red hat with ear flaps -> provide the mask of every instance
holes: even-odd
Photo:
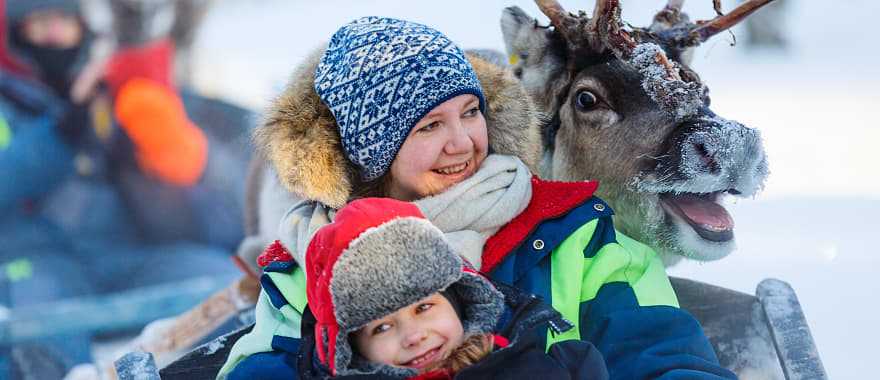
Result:
[[[374,319],[381,318],[453,285],[462,305],[461,320],[465,335],[491,332],[503,309],[503,295],[456,253],[448,243],[443,233],[426,219],[414,204],[387,198],[366,198],[352,202],[337,212],[334,222],[321,228],[311,240],[306,256],[307,295],[310,308],[316,319],[315,336],[319,360],[328,367],[333,375],[373,374],[378,373],[404,378],[416,375],[416,370],[370,362],[353,352],[347,337]]]

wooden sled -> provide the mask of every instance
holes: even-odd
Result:
[[[797,380],[806,379],[828,379],[794,290],[785,282],[774,279],[766,279],[759,284],[755,296],[704,283],[680,278],[672,278],[673,285],[678,295],[681,306],[693,314],[703,326],[719,357],[721,364],[735,372],[743,379],[756,378]],[[157,369],[150,353],[131,352],[117,362],[116,369],[120,379],[133,379],[136,370],[139,374],[149,373],[152,379],[214,379],[235,341],[251,330],[252,326],[248,326],[222,336],[200,346],[161,369]]]

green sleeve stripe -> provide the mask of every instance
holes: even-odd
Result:
[[[302,313],[307,303],[305,279],[304,272],[299,268],[295,268],[291,274],[280,272],[267,272],[273,283],[288,303],[277,310],[271,303],[265,291],[261,292],[256,307],[256,323],[252,331],[242,337],[234,344],[226,361],[217,375],[217,379],[225,379],[230,371],[247,357],[256,353],[272,351],[271,343],[275,336],[281,336],[293,338],[300,338],[301,334]]]
[[[547,349],[554,343],[572,339],[580,339],[580,304],[594,299],[600,290],[605,284],[617,282],[627,283],[633,289],[640,306],[679,306],[661,260],[655,252],[645,245],[617,232],[617,242],[610,242],[599,248],[595,255],[585,259],[583,251],[589,244],[598,225],[599,220],[594,220],[579,228],[557,247],[551,254],[551,299],[552,307],[561,313],[563,317],[572,322],[576,327],[562,334],[552,334],[549,330],[547,337]]]
[[[627,249],[616,243],[604,245],[592,260],[584,274],[584,282],[581,294],[581,303],[594,299],[596,295],[603,285],[613,282],[623,282],[629,284],[633,289],[640,306],[668,305],[677,307],[678,303],[667,277],[661,261],[652,251],[648,250],[635,251]]]
[[[282,327],[285,323],[279,314],[283,313],[272,305],[265,291],[262,291],[258,299],[255,312],[257,322],[251,331],[240,338],[234,343],[227,357],[216,378],[222,380],[242,361],[249,356],[261,352],[267,352],[272,351],[271,341],[276,333],[285,334],[284,336],[299,337],[299,317],[292,321],[296,322],[296,326]],[[291,309],[290,305],[285,305],[284,308]],[[295,335],[289,334],[295,331]]]
[[[639,264],[644,266],[640,276],[634,281],[629,281],[641,306],[668,306],[679,307],[678,301],[665,270],[665,266],[662,262],[661,258],[650,247],[627,236],[619,232],[616,232],[617,240],[622,247],[631,254],[642,257]]]
[[[574,328],[560,334],[554,334],[548,330],[546,350],[556,342],[575,339],[580,339],[579,316],[580,308],[581,280],[584,267],[589,262],[583,258],[583,249],[588,245],[599,221],[594,220],[582,226],[560,244],[551,254],[550,260],[551,294],[552,307],[563,315],[562,316],[574,324]]]
[[[301,314],[304,310],[307,303],[305,274],[302,269],[297,267],[290,274],[279,272],[269,272],[267,273],[273,282],[286,300]]]
[[[285,323],[279,323],[274,332],[273,336],[281,336],[295,338],[299,338],[301,334],[300,330],[302,314],[296,310],[289,304],[284,306],[279,310],[285,319]]]
[[[11,130],[5,118],[0,113],[0,151],[4,150],[10,145],[13,135]]]

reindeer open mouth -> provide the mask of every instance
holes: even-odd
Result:
[[[700,237],[713,242],[726,242],[733,239],[734,220],[723,206],[719,204],[720,191],[706,194],[680,194],[666,193],[660,194],[661,204],[666,211],[679,217],[693,228]]]
[[[636,191],[656,193],[661,207],[674,224],[686,224],[701,238],[713,243],[725,243],[733,240],[734,219],[720,202],[727,195],[742,197],[753,196],[761,189],[768,174],[767,162],[759,132],[734,121],[723,119],[705,108],[696,121],[683,123],[677,126],[669,138],[669,149],[655,161],[654,167],[642,173],[634,182]]]

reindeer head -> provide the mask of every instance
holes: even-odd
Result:
[[[506,8],[501,21],[503,34],[514,70],[538,105],[550,117],[544,128],[545,155],[541,173],[554,179],[573,180],[597,179],[601,181],[600,195],[613,205],[617,214],[615,222],[619,230],[659,250],[669,264],[685,257],[701,260],[716,260],[733,251],[733,219],[719,202],[722,195],[751,196],[761,189],[769,171],[759,133],[739,123],[719,117],[710,110],[708,90],[688,64],[691,49],[711,36],[730,27],[770,0],[750,0],[729,14],[707,22],[691,23],[681,11],[682,0],[673,0],[657,14],[651,27],[623,29],[618,0],[598,0],[592,18],[581,12],[577,15],[568,14],[556,1],[535,0],[551,21],[551,26],[544,27],[517,7]]]

